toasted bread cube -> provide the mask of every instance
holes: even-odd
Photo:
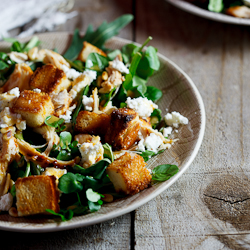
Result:
[[[32,69],[25,63],[15,64],[15,68],[14,70],[7,81],[4,85],[2,89],[2,92],[6,92],[16,87],[18,87],[20,91],[22,91],[26,89],[30,89],[30,85],[29,84],[31,77],[33,73]]]
[[[60,209],[59,206],[59,192],[56,185],[56,180],[55,176],[39,175],[37,176],[31,176],[23,178],[18,178],[15,183],[16,191],[16,197],[17,201],[16,203],[18,214],[18,216],[25,216],[37,214],[48,214],[45,209],[50,209],[58,213]]]
[[[105,142],[109,143],[115,151],[124,150],[126,150],[130,148],[135,142],[140,128],[139,121],[139,116],[134,110],[126,108],[118,108],[120,109],[115,109],[111,114],[111,118],[110,125],[107,132],[105,136]]]
[[[98,114],[97,114],[93,112],[85,111],[81,111],[78,115],[76,121],[76,125],[75,127],[76,131],[77,131],[84,134],[103,135],[105,134],[110,124],[110,116],[104,113]]]
[[[143,158],[139,155],[135,153],[130,153],[126,152],[126,153],[117,159],[108,166],[106,170],[109,177],[114,186],[117,193],[124,193],[128,195],[133,195],[148,187],[151,181],[152,176],[150,174],[149,170],[145,166],[146,164]]]
[[[25,119],[28,126],[32,127],[36,127],[41,126],[44,122],[47,116],[51,115],[54,111],[54,107],[50,97],[45,93],[37,93],[33,91],[29,90],[24,90],[20,95],[15,101],[12,108],[15,113],[21,114],[24,119]]]
[[[106,57],[107,56],[105,52],[102,51],[102,50],[95,46],[85,41],[83,43],[83,47],[81,51],[78,56],[78,60],[85,62],[86,62],[87,58],[90,53],[94,53],[94,52]]]
[[[51,64],[46,64],[48,65],[43,65],[43,66],[36,69],[30,80],[30,85],[31,89],[35,89],[37,88],[42,90],[40,91],[50,94],[57,94],[65,89],[68,89],[71,84],[63,70],[61,70]]]

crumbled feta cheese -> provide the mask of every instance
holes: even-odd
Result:
[[[80,146],[79,150],[81,154],[82,158],[81,162],[82,162],[84,167],[89,167],[95,163],[99,160],[103,158],[103,156],[104,150],[100,141],[97,143],[85,142]]]
[[[45,175],[52,176],[52,175],[56,177],[58,179],[63,175],[67,173],[67,170],[66,169],[62,169],[51,167],[47,167],[45,171],[41,174]]]
[[[157,135],[153,133],[152,133],[147,137],[146,138],[144,142],[144,144],[147,149],[156,153],[158,152],[158,148],[163,144],[163,142],[160,136]]]
[[[0,211],[7,211],[12,207],[13,201],[13,196],[9,193],[6,194],[2,196],[1,195],[0,202]]]
[[[81,73],[72,68],[68,68],[66,65],[62,65],[61,67],[62,69],[65,73],[67,77],[68,78],[72,80],[75,80],[80,74],[81,76]]]
[[[94,101],[92,97],[88,97],[84,95],[82,98],[82,102],[84,106],[84,109],[88,111],[92,111],[93,107]]]
[[[26,122],[27,121],[23,120],[16,123],[16,125],[17,129],[21,131],[25,130],[26,128]]]
[[[8,90],[8,94],[13,95],[16,97],[19,97],[20,96],[20,92],[18,87],[16,87],[14,88],[9,91]]]
[[[37,93],[41,93],[41,89],[36,88],[34,89],[32,90]]]
[[[146,118],[150,116],[154,109],[158,108],[158,105],[157,105],[150,100],[149,100],[146,98],[140,97],[131,99],[129,96],[126,101],[127,105],[127,107],[132,109],[136,111],[139,115],[142,118]]]
[[[176,128],[178,128],[180,124],[184,124],[184,125],[188,124],[188,119],[180,114],[179,112],[174,111],[171,113],[167,113],[164,117],[164,119],[166,123],[168,126],[172,126]]]
[[[164,137],[168,137],[172,132],[173,128],[172,130],[172,127],[167,127],[163,129],[163,135]]]
[[[83,73],[83,75],[84,75],[88,76],[91,80],[91,82],[95,80],[96,80],[97,76],[97,72],[95,71],[86,69]]]
[[[121,72],[122,73],[124,73],[129,74],[129,70],[124,64],[124,63],[117,58],[115,58],[112,62],[112,68],[113,68]]]
[[[61,118],[65,120],[65,123],[70,123],[71,119],[71,117],[72,111],[66,110],[66,113],[64,115],[60,115],[59,118]]]

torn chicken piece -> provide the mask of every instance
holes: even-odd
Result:
[[[139,120],[139,116],[138,115],[134,110],[125,108],[121,108],[113,111],[111,114],[110,126],[109,126],[107,131],[105,135],[105,142],[109,143],[115,151],[124,150],[129,149],[135,142],[137,138],[138,132],[140,128]]]
[[[30,79],[33,73],[33,72],[30,67],[26,64],[25,63],[15,64],[15,68],[14,70],[7,81],[2,88],[2,92],[6,92],[16,87],[18,87],[20,91],[22,91],[26,89],[30,89],[30,84],[29,86]]]
[[[90,134],[77,134],[79,135],[75,135],[74,139],[80,144],[82,144],[86,142],[91,142],[93,138]]]
[[[81,51],[78,56],[78,60],[85,62],[86,62],[87,58],[90,53],[97,53],[101,55],[106,57],[107,55],[102,50],[95,46],[85,41],[83,43],[83,47]]]
[[[54,158],[49,157],[44,154],[39,152],[28,143],[22,140],[17,140],[18,148],[19,146],[19,151],[26,159],[26,160],[34,162],[36,164],[40,165],[44,168],[49,167],[56,167],[64,169],[65,168],[68,166],[72,166],[78,163],[80,159],[77,156],[75,159],[68,161],[64,161],[58,160]]]
[[[51,64],[55,66],[57,68],[61,70],[63,65],[68,66],[66,67],[70,68],[70,64],[59,54],[51,50],[45,49],[41,50],[40,49],[39,53],[44,55],[43,62],[46,64]]]
[[[17,63],[23,63],[28,60],[28,56],[24,53],[16,52],[17,51],[13,51],[8,54],[11,60]]]
[[[151,181],[152,175],[151,177],[150,171],[146,168],[146,164],[143,158],[139,155],[135,153],[130,153],[126,152],[126,153],[117,159],[113,162],[107,167],[106,171],[110,179],[114,186],[117,193],[123,193],[127,195],[133,195],[139,192],[148,187]]]
[[[76,123],[75,130],[79,132],[85,134],[100,135],[104,135],[108,129],[108,128],[110,124],[110,116],[104,113],[99,114],[93,113],[95,112],[84,111],[80,111],[76,119]]]
[[[14,134],[12,128],[7,128],[9,129],[5,129],[4,134],[0,133],[0,196],[4,194],[8,191],[9,186],[7,185],[8,181],[8,176],[7,171],[9,163],[11,163],[14,158],[17,158],[19,151],[18,146],[16,142],[16,138],[12,135]],[[6,192],[5,188],[6,189],[8,190]],[[10,180],[10,175],[9,178]]]
[[[104,151],[103,147],[100,141],[100,137],[98,136],[92,136],[91,140],[87,142],[82,143],[80,147],[79,148],[82,158],[80,164],[85,168],[87,168],[91,166],[97,162],[103,159],[103,155]]]
[[[235,6],[231,7],[227,9],[226,8],[226,13],[229,15],[240,18],[250,18],[250,8],[245,6]]]
[[[54,106],[51,100],[50,96],[45,93],[38,93],[30,90],[26,90],[22,92],[21,92],[20,96],[14,102],[12,110],[16,113],[21,114],[22,116],[30,127],[36,127],[41,126],[44,122],[47,116],[53,114],[54,110]]]
[[[55,128],[50,126],[44,125],[42,125],[42,126],[34,128],[34,130],[33,131],[37,133],[42,135],[45,140],[46,140],[48,144],[46,150],[45,149],[44,153],[47,157],[49,155],[51,150],[52,150],[54,144],[58,144],[60,140],[59,136],[58,135],[55,131]]]
[[[91,78],[89,76],[82,74],[81,74],[73,81],[71,90],[69,91],[69,95],[70,95],[72,99],[78,99],[76,98],[80,96],[79,95],[83,88],[85,88],[85,87],[90,85],[91,83]]]
[[[57,188],[56,180],[55,176],[40,175],[36,176],[31,176],[23,178],[18,178],[15,183],[16,191],[16,195],[17,203],[16,201],[18,216],[25,216],[37,214],[50,214],[45,209],[50,209],[57,213],[58,213],[60,209],[59,204],[59,192]]]
[[[46,64],[48,65],[43,65],[43,66],[36,69],[30,80],[30,85],[31,89],[40,89],[41,91],[46,93],[50,95],[51,94],[57,94],[62,91],[66,89],[66,90],[70,87],[71,83],[67,78],[66,75],[63,70],[61,70],[51,64]]]
[[[109,62],[110,66],[106,68],[106,70],[108,74],[108,79],[102,82],[101,83],[101,88],[99,89],[99,93],[108,93],[114,88],[116,88],[120,86],[125,80],[124,76],[118,70],[113,68],[112,66],[112,62]]]
[[[162,133],[161,133],[157,130],[152,128],[149,122],[146,121],[142,119],[139,120],[140,128],[137,139],[138,143],[135,147],[135,149],[144,152],[146,149],[152,151],[156,153],[161,150],[163,149],[170,148],[172,143],[173,143],[173,140],[165,138]]]
[[[69,109],[70,105],[72,102],[72,100],[69,94],[66,89],[57,94],[52,94],[50,95],[52,102],[54,106],[54,115],[58,117],[61,115],[65,114],[68,109]]]

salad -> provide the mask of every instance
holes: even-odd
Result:
[[[11,38],[4,40],[11,42],[10,53],[0,52],[0,78],[1,82],[0,97],[0,142],[1,148],[0,159],[0,211],[18,217],[42,214],[59,216],[63,222],[75,216],[98,211],[103,204],[128,195],[133,195],[158,182],[166,181],[179,171],[176,165],[164,164],[156,167],[152,170],[147,169],[147,160],[169,148],[176,140],[170,136],[178,127],[188,124],[188,119],[176,111],[163,115],[157,104],[162,96],[161,90],[155,87],[146,85],[148,80],[160,66],[156,48],[148,46],[151,36],[140,47],[132,43],[124,46],[119,50],[109,50],[104,43],[133,19],[133,15],[124,15],[110,23],[105,22],[95,30],[90,24],[83,38],[77,29],[74,33],[71,44],[63,56],[55,50],[40,49],[40,40],[34,36],[30,41],[23,43]]]
[[[250,18],[250,0],[185,0],[187,1],[195,4],[201,7],[213,12],[224,13],[235,17],[242,18]]]

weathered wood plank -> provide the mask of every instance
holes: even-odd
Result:
[[[249,77],[250,51],[249,45],[250,39],[249,28],[213,22],[181,11],[162,1],[137,1],[136,12],[136,41],[142,43],[150,34],[155,39],[150,43],[159,49],[159,52],[165,55],[177,64],[193,79],[203,98],[206,110],[207,120],[205,137],[199,154],[187,172],[181,177],[179,181],[161,195],[136,211],[135,222],[135,249],[250,249],[250,220],[248,204],[250,198],[249,187],[249,125],[250,119],[248,110],[249,106],[249,94],[250,88],[248,82]]]
[[[127,214],[120,217],[97,225],[76,229],[53,233],[33,234],[26,234],[1,231],[1,244],[0,249],[47,249],[60,250],[65,249],[69,250],[84,249],[130,249],[131,214]],[[78,28],[84,32],[89,24],[93,24],[95,28],[103,22],[103,20],[111,21],[123,14],[132,13],[132,0],[124,2],[119,2],[112,0],[98,0],[94,1],[86,0],[76,0],[74,10],[79,11],[79,16],[74,18],[63,25],[57,28],[57,31],[64,31],[73,32],[75,28]],[[133,25],[131,24],[122,30],[120,36],[127,39],[132,39],[133,35]]]

